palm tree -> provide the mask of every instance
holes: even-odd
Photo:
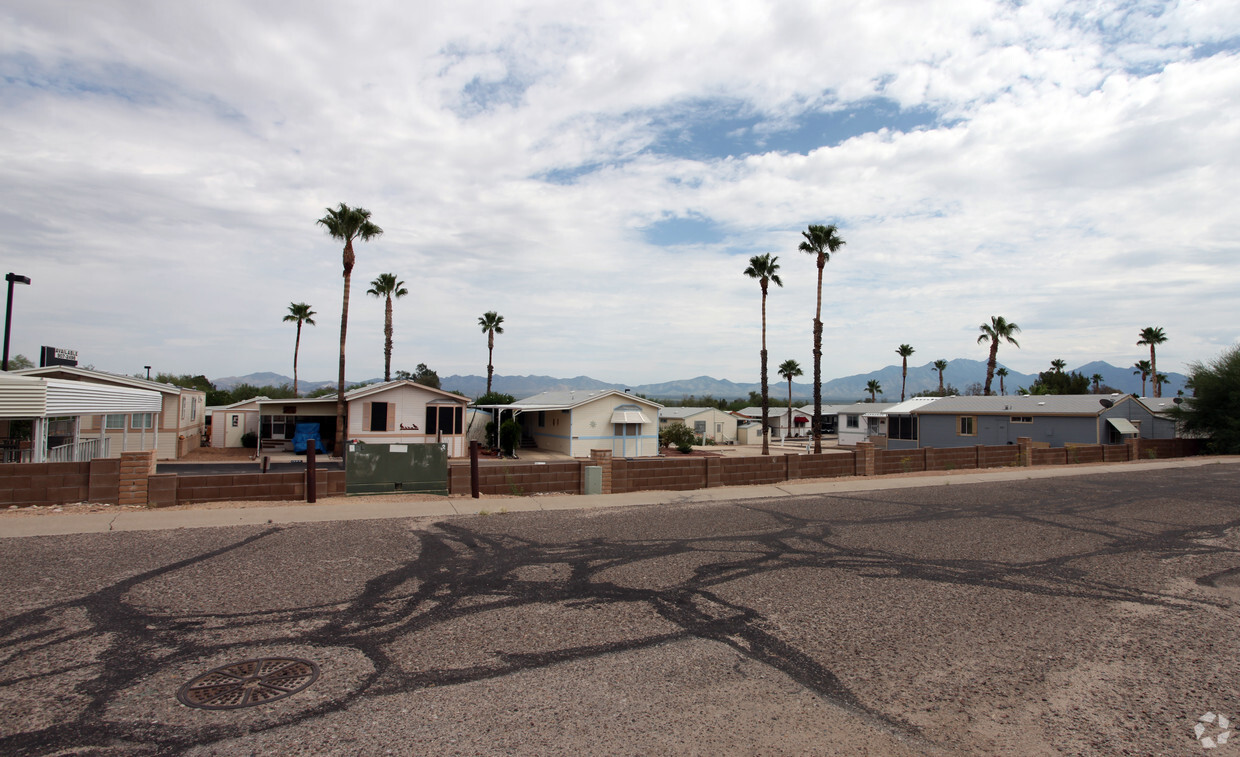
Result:
[[[792,379],[798,376],[802,376],[803,372],[797,361],[790,359],[784,361],[779,367],[777,372],[782,377],[788,381],[788,418],[789,434],[790,436],[793,426],[792,385]]]
[[[939,373],[939,391],[940,395],[945,394],[944,381],[944,372],[949,364],[947,360],[943,359],[938,359],[933,364],[934,369]]]
[[[504,320],[503,316],[494,311],[489,311],[477,320],[482,331],[488,335],[488,357],[486,394],[490,395],[492,388],[493,366],[493,351],[495,334],[505,333],[502,327]]]
[[[344,286],[341,320],[337,407],[337,423],[335,444],[333,455],[343,457],[346,434],[345,413],[345,351],[351,276],[355,261],[353,243],[355,239],[366,241],[383,233],[382,229],[370,221],[371,212],[363,208],[352,208],[341,202],[336,209],[326,208],[326,215],[315,223],[324,226],[331,237],[344,242],[342,257]]]
[[[867,382],[866,389],[871,395],[871,401],[872,403],[876,402],[876,394],[882,392],[881,383],[876,379],[872,379]]]
[[[1094,391],[1096,394],[1100,392],[1101,383],[1104,379],[1103,375],[1099,373],[1096,373],[1091,376],[1091,380],[1094,386]]]
[[[1146,396],[1146,386],[1147,380],[1152,371],[1151,361],[1141,360],[1136,362],[1133,366],[1136,370],[1133,371],[1133,375],[1140,375],[1142,380],[1142,396]]]
[[[1139,332],[1140,339],[1136,345],[1149,345],[1150,351],[1150,374],[1154,376],[1153,391],[1156,398],[1161,396],[1161,385],[1160,374],[1157,373],[1156,362],[1155,346],[1167,342],[1167,337],[1161,327],[1146,327]]]
[[[805,239],[798,247],[799,251],[815,255],[817,268],[817,295],[815,317],[813,324],[813,353],[814,363],[813,374],[814,416],[813,420],[814,454],[821,454],[821,373],[822,351],[822,326],[821,317],[823,272],[825,263],[829,261],[830,255],[846,244],[838,235],[838,229],[834,224],[824,225],[811,225],[802,234]]]
[[[782,287],[782,282],[778,274],[779,266],[777,262],[778,258],[768,253],[751,257],[743,275],[759,280],[762,296],[762,343],[760,355],[761,372],[762,420],[762,455],[769,455],[769,449],[767,428],[769,409],[766,334],[766,301],[770,282]]]
[[[901,403],[905,398],[905,392],[907,376],[907,358],[915,352],[914,348],[907,344],[903,344],[898,347],[896,351],[902,358],[902,378]]]
[[[384,382],[391,381],[391,362],[393,329],[392,322],[392,301],[408,294],[403,281],[397,280],[396,274],[384,273],[376,277],[371,283],[371,288],[367,290],[367,294],[385,300],[384,353],[385,368],[384,373]]]
[[[997,360],[997,352],[1000,340],[1005,340],[1019,348],[1019,344],[1012,335],[1021,331],[1018,325],[1008,321],[1002,316],[992,316],[990,325],[983,323],[979,328],[982,333],[977,340],[977,344],[989,340],[990,344],[986,378],[984,386],[984,395],[991,395],[991,387]]]
[[[1060,359],[1056,359],[1051,361],[1051,366],[1055,373],[1062,373],[1064,368],[1066,368],[1066,361]]]
[[[284,316],[283,321],[288,322],[296,322],[297,326],[294,359],[294,396],[298,396],[298,358],[300,337],[303,323],[309,325],[316,325],[312,317],[316,314],[307,303],[290,303],[288,314]]]
[[[1006,394],[1005,390],[1004,379],[1009,375],[1009,371],[1004,367],[1000,367],[995,371],[1000,380],[1000,384],[1001,396]]]

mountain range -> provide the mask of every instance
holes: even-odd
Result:
[[[493,390],[521,398],[547,391],[560,390],[627,389],[651,398],[677,400],[690,396],[730,400],[747,398],[750,392],[760,392],[760,383],[739,383],[705,376],[675,381],[638,385],[611,383],[585,376],[562,378],[546,376],[508,376],[496,374],[493,380]],[[837,378],[823,383],[822,392],[824,403],[833,404],[853,402],[869,396],[866,386],[870,380],[878,380],[882,387],[879,400],[896,401],[900,397],[901,366],[892,365],[873,372]],[[1129,368],[1120,368],[1100,360],[1070,369],[1089,377],[1100,373],[1104,385],[1124,393],[1143,394],[1141,378]],[[985,383],[986,361],[956,359],[950,361],[944,372],[944,382],[963,393],[974,383]],[[244,383],[256,386],[292,385],[292,378],[273,372],[260,372],[246,375],[217,378],[212,381],[218,389],[230,389]],[[939,376],[931,362],[921,366],[909,366],[905,396],[939,388]],[[451,375],[440,378],[442,388],[471,397],[481,396],[486,390],[486,377],[473,375]],[[1011,371],[1004,381],[1004,387],[1009,395],[1033,383],[1038,375]],[[1169,372],[1169,382],[1163,386],[1163,396],[1173,396],[1184,387],[1186,376]],[[787,397],[787,382],[776,376],[771,377],[769,392],[774,401]],[[812,384],[793,381],[793,399],[812,398]],[[304,393],[326,386],[335,386],[335,381],[302,381],[298,388]],[[1000,382],[996,376],[991,388],[998,392]],[[348,383],[373,383],[380,378]]]

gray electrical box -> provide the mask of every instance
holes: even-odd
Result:
[[[348,442],[346,456],[346,494],[364,494],[409,492],[448,495],[448,460],[446,444],[384,444]]]
[[[584,466],[584,494],[602,494],[602,467],[598,466]]]

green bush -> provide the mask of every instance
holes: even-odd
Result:
[[[665,446],[674,446],[682,453],[689,453],[697,438],[696,434],[683,423],[671,423],[660,432],[660,445]]]
[[[252,432],[247,432],[241,436],[241,443],[243,447],[253,449],[257,447],[258,442],[257,435]]]
[[[500,432],[501,440],[501,444],[504,454],[512,455],[522,435],[522,425],[514,420],[506,420],[501,426]]]

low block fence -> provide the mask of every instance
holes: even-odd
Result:
[[[878,475],[1002,467],[1084,464],[1184,457],[1200,454],[1200,442],[1186,439],[1132,440],[1120,445],[1073,445],[1061,448],[1040,448],[1023,438],[1018,445],[882,450],[863,442],[853,450],[838,450],[830,453],[751,457],[677,457],[614,460],[609,452],[593,452],[592,459],[541,463],[501,462],[482,464],[479,473],[481,494],[521,496],[556,493],[584,493],[585,468],[594,464],[603,468],[603,493],[667,490],[675,491],[859,475]],[[161,507],[198,502],[237,500],[299,500],[305,498],[305,481],[303,473],[208,475],[155,474],[154,451],[124,453],[120,459],[100,459],[79,463],[0,463],[0,507],[64,504],[83,501]],[[316,477],[318,497],[345,495],[345,472],[319,470]],[[468,462],[451,462],[448,487],[451,494],[470,495],[470,468]]]

